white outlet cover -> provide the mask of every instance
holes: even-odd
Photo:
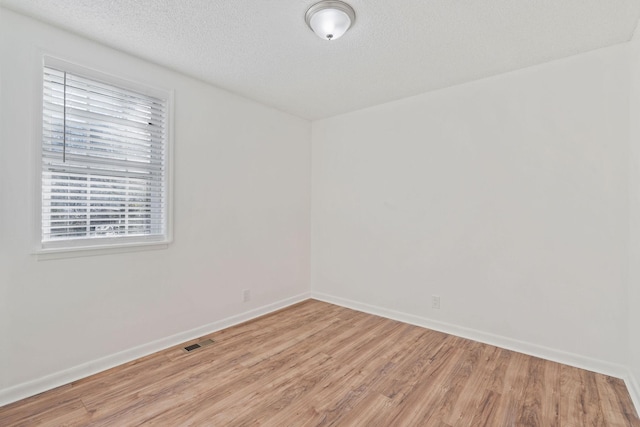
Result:
[[[441,297],[433,295],[435,296],[432,296],[432,308],[436,309],[440,309],[440,298]]]

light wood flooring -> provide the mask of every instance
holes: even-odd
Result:
[[[422,328],[313,300],[309,300],[269,315],[204,337],[214,340],[214,344],[186,353],[181,347],[175,347],[1,408],[0,426],[129,426],[144,425],[175,426],[184,425],[207,426],[438,426],[640,426],[640,421],[632,405],[627,389],[621,380]]]

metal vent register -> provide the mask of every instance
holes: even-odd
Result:
[[[200,348],[210,345],[214,343],[214,341],[210,339],[207,339],[200,342],[184,347],[185,352],[191,352]]]

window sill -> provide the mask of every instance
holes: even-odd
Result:
[[[37,261],[95,256],[124,253],[167,249],[170,241],[143,242],[134,242],[126,244],[101,245],[58,248],[44,248],[34,251]]]

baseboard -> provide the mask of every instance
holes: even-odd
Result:
[[[392,310],[318,292],[312,291],[312,298],[356,310],[403,322],[472,340],[529,355],[595,372],[619,378],[624,378],[628,376],[628,371],[625,366],[587,357],[580,355],[502,336],[477,330]]]
[[[2,390],[0,390],[0,407],[8,404],[69,383],[168,348],[185,342],[255,318],[286,307],[310,298],[310,293],[305,293],[282,300],[184,332],[164,338],[89,362]]]
[[[637,414],[640,415],[640,385],[635,375],[629,370],[625,378],[625,382],[631,398],[634,404]]]

